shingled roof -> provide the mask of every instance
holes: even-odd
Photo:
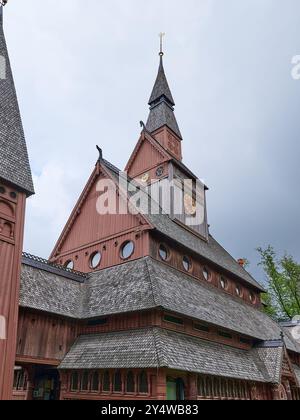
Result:
[[[160,100],[162,96],[163,97],[168,101],[171,106],[175,106],[175,104],[168,82],[165,73],[163,63],[163,58],[164,57],[160,56],[160,60],[158,72],[156,80],[149,100],[149,105],[151,106],[156,102]]]
[[[265,314],[240,299],[227,294],[223,291],[201,281],[196,280],[185,274],[149,257],[126,263],[90,274],[88,278],[82,283],[67,278],[63,271],[60,276],[49,271],[46,265],[44,270],[29,265],[23,264],[21,276],[21,283],[20,306],[77,319],[91,319],[111,315],[160,308],[233,331],[263,341],[280,339],[281,331],[280,326]],[[300,352],[300,346],[290,336],[286,335],[286,343],[289,350]]]
[[[125,368],[129,369],[138,368],[166,368],[196,373],[220,376],[226,378],[243,379],[261,382],[273,382],[273,378],[270,378],[269,374],[256,349],[248,351],[206,341],[186,335],[156,328],[96,335],[80,336],[62,361],[59,370],[78,369]]]
[[[163,63],[163,59],[161,55],[160,59],[160,63],[158,73],[151,96],[149,102],[150,108],[150,112],[146,126],[147,130],[151,133],[162,127],[166,125],[181,139],[182,137],[174,112],[174,108],[175,104],[165,73]]]
[[[34,194],[34,190],[27,150],[19,108],[9,58],[3,28],[3,7],[0,5],[0,180],[8,181],[25,192],[28,195]]]

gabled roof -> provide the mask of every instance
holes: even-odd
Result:
[[[174,159],[166,149],[148,132],[144,129],[143,130],[140,137],[140,138],[131,155],[125,168],[125,171],[129,172],[129,171],[137,156],[144,142],[149,142],[154,149],[157,150],[158,153],[161,158],[161,163],[173,160]]]
[[[8,182],[21,189],[28,195],[32,195],[34,190],[27,149],[23,129],[18,102],[13,79],[3,28],[3,7],[0,5],[0,179]]]
[[[96,163],[95,168],[92,173],[84,189],[72,211],[72,212],[53,250],[50,256],[50,260],[55,260],[59,254],[64,243],[71,231],[76,221],[81,215],[82,210],[95,183],[101,174],[116,183],[118,183],[119,179],[119,175],[121,171],[109,162],[102,158]],[[147,227],[148,221],[142,214],[138,213],[138,214],[131,215]],[[124,200],[128,200],[128,197],[124,196]],[[117,192],[119,192],[117,184]],[[149,225],[149,229],[153,227]],[[96,212],[96,205],[95,210]]]
[[[263,383],[272,382],[265,367],[256,350],[246,351],[206,341],[186,335],[157,328],[148,328],[139,330],[96,335],[80,336],[58,368],[62,370],[77,369],[105,369],[110,368],[114,369],[155,368],[165,368],[228,378],[249,380]]]

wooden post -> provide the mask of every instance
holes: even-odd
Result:
[[[8,186],[4,185],[6,193],[1,196],[0,237],[0,316],[5,319],[6,333],[4,339],[0,339],[0,400],[12,400],[13,378],[15,361],[18,317],[21,262],[23,239],[25,207],[26,195],[16,191]],[[16,194],[16,198],[11,198],[13,193]]]

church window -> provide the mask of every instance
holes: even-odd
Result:
[[[209,333],[210,332],[210,328],[208,326],[201,324],[194,324],[194,329],[198,331],[203,332]]]
[[[242,344],[251,345],[251,340],[243,337],[240,337],[240,343]]]
[[[129,393],[134,393],[135,391],[135,386],[134,375],[132,371],[130,371],[127,373],[126,382],[126,392]]]
[[[134,251],[134,243],[131,241],[126,241],[121,247],[121,258],[123,259],[127,259],[131,257]]]
[[[65,267],[68,269],[73,270],[74,268],[74,262],[72,260],[68,260],[65,264]]]
[[[113,386],[114,392],[120,393],[122,390],[122,378],[121,373],[119,370],[115,372],[114,377],[114,388]]]
[[[222,289],[226,290],[228,287],[228,282],[222,275],[220,278],[220,285]]]
[[[180,318],[175,317],[170,315],[165,315],[164,317],[164,321],[175,324],[182,326],[183,326],[184,323],[182,319]]]
[[[159,248],[159,254],[160,258],[164,261],[168,261],[167,260],[169,256],[169,253],[167,248],[162,243]]]
[[[107,324],[108,323],[108,319],[106,318],[99,318],[101,319],[96,319],[88,321],[87,325],[90,326],[102,326]]]
[[[2,186],[0,186],[0,194],[5,194],[6,193],[6,189]]]
[[[23,390],[25,387],[25,377],[24,370],[20,368],[19,370],[19,368],[14,371],[14,383],[13,385],[14,389],[19,390]]]
[[[212,396],[213,392],[212,381],[210,378],[207,378],[206,383],[206,396],[208,397]]]
[[[98,372],[94,372],[92,376],[91,386],[91,390],[95,392],[97,392],[99,389],[99,374]]]
[[[104,375],[103,376],[103,391],[106,392],[110,392],[110,383],[111,385],[110,375],[109,371],[105,371]]]
[[[139,392],[145,394],[149,393],[148,392],[148,379],[147,375],[145,371],[142,371],[139,376]]]
[[[81,390],[84,391],[88,391],[89,385],[89,373],[86,371],[85,371],[82,376],[81,383]]]
[[[211,272],[205,267],[203,270],[203,274],[204,278],[206,281],[210,281],[211,279]]]
[[[79,377],[77,372],[73,372],[71,376],[71,390],[73,391],[77,391],[78,389],[78,387]]]
[[[256,302],[256,297],[254,293],[250,292],[249,295],[249,299],[251,303],[255,304]]]
[[[232,339],[233,338],[231,334],[225,331],[218,331],[219,336],[223,338],[230,339]]]
[[[90,260],[90,267],[93,269],[95,269],[100,265],[101,261],[101,257],[102,257],[100,252],[96,252],[92,254]]]
[[[242,290],[240,286],[238,285],[236,285],[236,290],[235,288],[236,292],[236,295],[240,297],[242,297]]]
[[[187,270],[187,272],[191,271],[192,265],[190,258],[186,256],[184,256],[183,259],[183,266],[186,272]]]
[[[15,192],[10,192],[10,197],[15,200],[17,197],[17,193]]]
[[[198,378],[198,395],[203,397],[206,396],[205,382],[205,378],[201,376],[199,377]]]

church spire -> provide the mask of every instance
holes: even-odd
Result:
[[[182,138],[181,133],[177,123],[174,111],[175,104],[167,79],[164,68],[163,61],[164,51],[163,53],[162,39],[165,34],[160,34],[161,41],[159,46],[161,46],[159,55],[160,59],[158,73],[149,101],[150,108],[150,112],[146,127],[148,131],[152,133],[165,126],[169,127],[181,140]]]
[[[14,185],[24,191],[30,196],[34,191],[26,144],[23,129],[13,77],[11,69],[7,47],[3,27],[3,7],[7,2],[7,0],[0,0],[0,179]]]

